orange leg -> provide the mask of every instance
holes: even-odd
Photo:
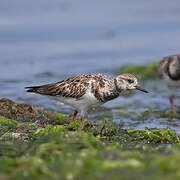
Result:
[[[169,96],[169,100],[173,114],[176,114],[176,110],[174,105],[173,98],[172,96]]]
[[[81,116],[80,120],[81,124],[83,122],[83,118]]]
[[[73,115],[71,121],[72,122],[75,120],[78,113],[78,112],[79,111],[75,110]]]

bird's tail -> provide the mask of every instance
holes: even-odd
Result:
[[[52,95],[53,94],[52,90],[53,92],[53,85],[55,84],[44,84],[46,85],[35,86],[25,87],[26,91],[26,92],[35,93],[41,94],[44,95]]]
[[[32,86],[30,87],[25,87],[26,91],[26,92],[35,93],[39,93],[39,88],[41,88],[41,86]]]

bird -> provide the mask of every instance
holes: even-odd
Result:
[[[71,118],[71,122],[75,120],[79,110],[80,114],[80,120],[86,117],[88,109],[91,107],[96,107],[101,105],[118,97],[123,91],[136,89],[146,93],[148,93],[148,91],[138,86],[138,81],[136,77],[132,74],[121,74],[113,78],[107,76],[102,74],[88,74],[70,77],[59,82],[36,86],[25,87],[26,91],[30,93],[34,93],[46,96],[50,98],[61,102],[75,108],[73,115]]]
[[[161,59],[157,69],[158,73],[158,78],[164,81],[167,87],[168,91],[169,100],[171,108],[173,114],[177,114],[176,109],[174,104],[173,95],[173,90],[176,88],[180,88],[180,54],[176,54],[178,55],[171,55],[164,57]]]

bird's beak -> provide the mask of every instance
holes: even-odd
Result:
[[[139,90],[143,92],[148,93],[148,91],[138,86],[134,87],[138,90]]]

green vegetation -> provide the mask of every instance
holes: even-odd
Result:
[[[1,135],[8,131],[12,131],[14,127],[18,124],[18,122],[14,120],[10,120],[2,116],[0,116],[0,133]]]
[[[128,130],[128,135],[129,133],[132,137],[133,136],[139,140],[146,140],[152,144],[153,143],[172,143],[179,142],[180,140],[180,136],[179,136],[175,133],[176,132],[169,129],[156,129],[158,128],[152,129],[146,128],[143,130]]]
[[[70,124],[67,117],[60,113],[50,113],[46,111],[33,109],[36,114],[32,120],[27,120],[32,109],[26,109],[26,121],[18,119],[16,114],[8,114],[10,106],[7,102],[12,102],[6,99],[6,108],[4,108],[4,115],[1,109],[0,124],[0,179],[11,179],[15,180],[24,179],[66,179],[70,180],[77,179],[133,179],[153,180],[156,179],[180,179],[180,135],[177,135],[175,131],[168,129],[153,129],[147,128],[141,129],[124,129],[119,125],[112,123],[108,121],[96,122],[85,120],[81,123],[76,120]],[[151,116],[158,118],[180,118],[169,113],[162,111],[154,111],[150,108],[138,115],[133,113],[134,118],[138,120],[145,120]],[[19,106],[13,103],[13,106],[19,107],[24,109],[23,105]],[[126,116],[120,112],[119,115]],[[17,113],[20,111],[17,108]]]
[[[127,142],[119,143],[118,138],[114,140],[110,137],[111,141],[107,141],[107,138],[101,133],[95,136],[93,133],[81,130],[72,131],[68,130],[70,123],[66,128],[62,125],[47,125],[46,127],[34,132],[35,136],[30,141],[24,141],[21,139],[16,138],[12,139],[10,137],[0,141],[0,178],[3,179],[60,179],[94,179],[98,178],[109,179],[128,179],[132,177],[132,173],[134,179],[145,179],[164,178],[168,179],[179,178],[180,144],[173,145],[169,143],[179,142],[179,138],[174,131],[166,130],[152,130],[148,129],[142,130],[132,130],[124,131],[123,135]],[[155,147],[141,142],[147,142],[143,139],[157,143]],[[111,129],[112,136],[118,136],[117,130]],[[102,122],[101,126],[106,126],[106,122]],[[133,140],[137,143],[132,144]],[[169,142],[168,145],[163,144]],[[130,146],[126,147],[128,143]]]
[[[145,80],[143,81],[151,79],[157,79],[157,64],[156,62],[152,64],[142,65],[143,66],[135,65],[126,65],[120,68],[115,68],[113,72],[116,74],[125,73],[131,73],[136,75],[140,80]]]
[[[134,111],[130,112],[126,112],[122,111],[117,112],[116,115],[121,118],[123,117],[124,118],[129,118],[133,120],[146,121],[144,120],[153,119],[165,118],[170,120],[175,119],[180,119],[180,113],[178,110],[177,114],[173,114],[171,111],[163,110],[154,110],[151,108],[147,108],[146,110],[140,113],[139,111],[138,113]]]

